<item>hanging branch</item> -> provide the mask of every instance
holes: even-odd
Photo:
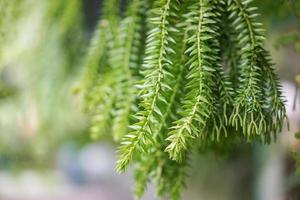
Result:
[[[226,1],[196,0],[187,1],[171,0],[157,0],[153,2],[146,0],[130,0],[124,20],[119,21],[117,16],[106,18],[96,34],[100,39],[88,55],[90,71],[88,77],[92,77],[88,85],[92,89],[86,89],[88,96],[87,107],[91,114],[92,128],[95,132],[107,132],[112,134],[114,141],[120,142],[116,171],[123,172],[133,162],[135,178],[135,195],[141,198],[150,180],[154,180],[157,186],[157,195],[173,200],[178,200],[185,182],[189,153],[195,147],[206,150],[223,146],[233,146],[237,143],[259,141],[269,144],[281,130],[287,117],[279,82],[269,54],[263,47],[264,38],[261,24],[256,21],[256,8],[249,6],[252,0],[230,0]],[[108,9],[112,7],[114,0],[107,0]],[[146,30],[148,39],[143,39]]]
[[[185,53],[190,57],[186,64],[189,70],[187,77],[188,81],[186,87],[187,92],[186,97],[182,103],[183,111],[179,114],[183,117],[176,121],[167,139],[170,143],[166,150],[169,152],[171,158],[178,161],[183,161],[183,153],[188,147],[191,139],[200,137],[212,111],[214,98],[212,88],[215,78],[214,74],[217,61],[215,54],[218,50],[208,45],[212,43],[217,39],[217,34],[215,30],[215,18],[217,14],[212,12],[212,7],[209,0],[200,0],[190,7],[190,11],[187,17],[187,23],[192,25],[186,27],[190,33],[187,42],[189,46]]]
[[[266,55],[262,54],[264,37],[261,32],[265,31],[261,28],[261,24],[255,21],[257,14],[253,12],[258,8],[247,6],[252,1],[231,0],[233,1],[228,1],[228,9],[232,14],[228,17],[231,21],[231,26],[234,27],[237,33],[238,43],[240,50],[240,55],[241,59],[240,63],[241,67],[240,87],[235,98],[234,109],[230,119],[231,124],[237,129],[241,129],[247,140],[250,141],[254,138],[258,137],[265,142],[271,142],[270,133],[281,130],[285,115],[285,111],[279,87],[277,83],[274,86],[274,77],[268,77],[267,81],[268,81],[272,84],[268,87],[271,87],[273,91],[271,99],[266,99],[264,95],[266,92],[263,87],[264,81],[264,72],[269,71],[269,74],[273,74],[273,70],[271,67],[269,62],[265,62],[261,59]],[[275,112],[265,109],[271,103],[272,107],[275,103],[279,109]]]
[[[143,100],[140,105],[143,109],[134,116],[139,121],[130,127],[132,131],[126,135],[121,143],[122,145],[119,150],[119,159],[117,163],[117,171],[124,171],[130,162],[134,153],[138,150],[146,152],[146,146],[151,143],[153,134],[152,130],[155,125],[160,123],[162,118],[161,104],[166,104],[167,102],[164,96],[164,91],[172,89],[165,81],[168,76],[173,77],[175,76],[168,71],[172,63],[167,56],[175,52],[169,45],[175,41],[169,34],[170,31],[175,31],[173,27],[169,27],[168,17],[170,16],[171,0],[167,0],[163,1],[158,1],[155,3],[155,7],[152,12],[155,15],[149,20],[155,27],[148,34],[146,49],[146,55],[143,66],[145,77],[144,84],[139,87],[142,88],[140,99],[141,97]]]
[[[143,7],[147,4],[147,0],[133,0],[130,5],[127,12],[127,17],[121,22],[118,36],[116,39],[118,44],[116,49],[111,53],[114,55],[113,60],[113,64],[116,69],[116,74],[115,74],[117,85],[118,92],[117,94],[112,131],[115,140],[119,141],[127,131],[127,129],[129,122],[129,117],[134,106],[136,98],[136,93],[134,85],[137,81],[138,77],[134,77],[139,69],[139,62],[141,58],[142,54],[138,52],[141,45],[141,30],[143,26],[141,23],[143,13],[140,12],[144,11]]]

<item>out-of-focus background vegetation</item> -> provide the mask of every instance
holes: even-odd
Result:
[[[132,181],[130,171],[122,176],[114,172],[115,153],[114,146],[110,141],[94,141],[90,139],[86,117],[82,111],[80,92],[76,90],[80,82],[84,68],[83,64],[89,43],[100,13],[102,0],[0,0],[0,199],[11,200],[65,200],[69,199],[92,200],[128,200],[133,199],[131,192]],[[287,103],[287,107],[290,120],[290,131],[286,131],[280,135],[276,144],[268,146],[257,145],[234,147],[230,153],[225,154],[207,153],[200,157],[196,155],[191,164],[191,175],[188,182],[188,188],[183,195],[185,200],[296,200],[300,199],[300,141],[294,136],[300,129],[300,96],[296,96],[296,76],[300,71],[300,3],[296,0],[257,0],[256,3],[261,13],[261,19],[265,24],[267,39],[266,45],[271,52],[278,69]],[[151,185],[143,199],[147,200],[156,199]],[[122,1],[123,7],[127,1]]]

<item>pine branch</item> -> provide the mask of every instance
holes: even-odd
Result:
[[[213,87],[214,101],[212,104],[214,105],[210,119],[206,124],[206,125],[201,141],[203,141],[201,144],[212,141],[220,142],[220,137],[225,138],[228,136],[229,122],[228,124],[229,119],[228,119],[232,109],[233,99],[233,93],[232,82],[230,82],[228,77],[225,73],[222,64],[221,66],[222,61],[222,57],[224,53],[220,51],[213,52],[216,59],[215,70],[214,74],[215,78],[215,86]],[[217,25],[215,32],[219,33],[222,32],[223,22],[225,2],[223,1],[219,1],[214,3],[212,6],[213,8],[213,12],[217,14],[215,18]],[[218,33],[218,40],[214,40],[210,45],[215,49],[221,49],[222,42],[224,35]],[[224,49],[225,53],[227,51]]]
[[[190,24],[187,29],[191,33],[187,41],[189,46],[185,53],[191,58],[187,63],[190,72],[187,76],[188,82],[186,88],[188,92],[184,101],[183,102],[183,111],[179,114],[183,117],[176,121],[167,139],[170,143],[166,150],[170,155],[171,159],[179,161],[183,161],[183,152],[187,149],[191,139],[199,137],[209,118],[212,108],[213,96],[211,88],[214,81],[214,73],[215,69],[213,67],[216,62],[216,58],[214,55],[214,50],[208,45],[216,39],[216,34],[214,27],[215,22],[214,19],[216,15],[212,12],[212,8],[210,2],[206,0],[200,0],[192,6],[188,15],[187,16],[187,23]]]
[[[181,9],[177,11],[177,16],[173,16],[171,24],[175,24],[178,31],[172,35],[175,41],[176,41],[172,48],[175,52],[172,57],[174,61],[170,72],[177,75],[173,78],[169,78],[168,83],[173,86],[172,90],[165,93],[165,98],[168,103],[162,112],[163,114],[160,124],[159,124],[153,128],[153,138],[154,144],[150,146],[146,153],[141,156],[145,162],[141,163],[141,161],[136,161],[139,166],[135,178],[136,185],[135,190],[136,195],[139,197],[143,194],[145,188],[146,188],[149,177],[153,177],[156,181],[157,185],[157,192],[158,196],[170,196],[171,199],[178,199],[180,196],[180,192],[183,188],[185,177],[182,173],[184,172],[182,164],[178,164],[173,161],[170,162],[168,154],[164,151],[168,143],[164,140],[168,132],[168,128],[173,120],[177,117],[177,109],[179,105],[180,99],[183,93],[183,82],[186,70],[184,68],[184,63],[187,61],[184,52],[186,48],[185,43],[181,42],[186,40],[187,34],[184,24],[179,23],[183,13],[186,11],[187,3],[183,3],[179,5]]]
[[[256,15],[254,12],[256,8],[247,6],[251,1],[232,0],[228,3],[231,14],[228,19],[232,20],[232,25],[238,33],[239,31],[238,38],[239,45],[241,52],[241,77],[240,79],[241,85],[237,93],[237,96],[235,100],[235,107],[230,120],[233,126],[242,128],[243,133],[249,141],[253,137],[260,135],[263,137],[269,132],[268,125],[266,121],[266,115],[264,112],[264,100],[262,88],[263,77],[262,64],[259,59],[259,49],[263,48],[263,44],[264,38],[262,34],[263,30],[260,23],[255,22]]]
[[[82,89],[88,94],[89,90],[97,80],[99,76],[99,72],[104,72],[106,67],[108,69],[107,57],[109,56],[107,53],[107,48],[109,48],[108,43],[112,38],[115,32],[116,27],[118,19],[116,5],[118,1],[116,0],[108,0],[104,2],[102,13],[103,11],[102,19],[98,23],[95,33],[93,35],[91,42],[90,47],[87,54],[85,62],[86,69],[82,82]]]
[[[92,87],[96,80],[97,79],[99,70],[103,71],[104,69],[103,68],[107,67],[107,63],[103,63],[103,57],[104,59],[107,55],[105,50],[107,47],[106,42],[107,44],[107,31],[108,23],[104,20],[100,20],[97,27],[93,37],[87,54],[85,64],[86,68],[82,82],[82,86],[81,86],[83,90],[88,92],[91,87]],[[103,69],[98,69],[101,68]]]
[[[134,116],[139,121],[130,127],[132,132],[125,136],[122,142],[122,145],[119,151],[120,155],[117,164],[117,171],[124,171],[130,162],[134,153],[138,149],[145,152],[147,144],[152,143],[153,127],[161,121],[162,114],[160,105],[167,103],[164,96],[164,92],[167,90],[171,90],[171,87],[166,83],[164,81],[168,76],[173,77],[175,76],[168,71],[172,63],[168,58],[168,54],[174,54],[174,50],[169,46],[170,43],[174,43],[174,39],[169,34],[169,32],[176,32],[175,27],[169,27],[168,16],[170,16],[171,0],[167,0],[163,1],[157,1],[152,12],[155,15],[149,20],[155,27],[148,34],[146,49],[146,56],[144,60],[144,66],[145,82],[141,87],[142,89],[140,98],[144,99],[141,103],[142,109]]]
[[[186,30],[186,26],[183,24],[179,24],[177,28],[179,31],[175,40],[177,45],[174,48],[175,53],[174,56],[173,72],[171,73],[177,76],[168,81],[173,87],[168,95],[166,108],[164,110],[162,118],[160,124],[153,131],[155,140],[158,136],[162,140],[164,140],[166,136],[165,132],[168,131],[168,127],[172,124],[168,123],[177,119],[178,117],[178,107],[180,107],[180,102],[184,93],[183,88],[184,83],[184,79],[186,75],[187,70],[185,68],[185,64],[188,57],[183,53],[186,49],[186,43],[180,41],[186,41],[188,35]]]
[[[118,92],[115,109],[114,115],[114,119],[112,131],[115,141],[119,141],[127,131],[127,129],[129,122],[129,118],[136,99],[136,92],[133,84],[138,81],[134,76],[139,67],[139,63],[142,53],[138,52],[139,48],[141,45],[141,34],[142,24],[141,26],[142,15],[141,11],[144,11],[143,7],[148,2],[144,0],[133,0],[131,3],[127,13],[128,16],[122,21],[120,25],[120,29],[117,40],[118,46],[112,54],[114,55],[114,64],[116,68],[116,73],[115,75],[117,84]]]
[[[111,122],[111,116],[116,96],[115,85],[113,70],[111,66],[110,57],[109,53],[110,53],[114,45],[112,42],[116,36],[116,30],[118,23],[118,7],[114,6],[119,2],[116,0],[109,0],[104,2],[102,19],[99,22],[95,32],[91,41],[91,46],[86,57],[85,63],[86,69],[82,83],[82,88],[85,92],[85,100],[86,110],[91,120],[91,125],[90,129],[92,138],[96,139],[108,132]]]
[[[272,62],[269,52],[262,48],[257,50],[258,52],[259,61],[262,65],[262,73],[265,75],[266,79],[262,87],[266,96],[265,104],[264,108],[266,114],[267,126],[268,124],[267,131],[269,134],[273,133],[275,139],[277,134],[282,130],[285,120],[289,129],[288,117],[287,117],[284,98],[281,91],[281,86],[278,78],[273,67],[274,65]],[[268,143],[272,142],[270,137],[269,140],[265,140],[264,142]]]

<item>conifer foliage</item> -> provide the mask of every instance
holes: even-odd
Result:
[[[157,186],[157,194],[175,200],[180,198],[180,193],[185,184],[189,152],[195,147],[210,147],[217,143],[238,142],[252,142],[271,143],[282,129],[286,118],[286,113],[278,79],[270,55],[263,45],[264,39],[262,24],[257,21],[256,7],[249,6],[253,0],[130,0],[124,13],[119,9],[117,0],[105,0],[101,17],[86,59],[86,75],[83,82],[83,89],[85,93],[85,107],[90,117],[92,136],[96,138],[109,134],[120,144],[116,170],[123,173],[132,162],[134,168],[136,184],[135,193],[137,197],[142,196],[148,182],[153,179]]]

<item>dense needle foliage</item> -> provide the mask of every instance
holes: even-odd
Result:
[[[102,137],[107,133],[112,135],[116,142],[120,142],[118,153],[117,171],[123,172],[131,162],[134,166],[136,184],[135,193],[138,198],[142,195],[149,180],[155,180],[158,196],[166,196],[170,199],[180,199],[180,193],[185,183],[188,156],[193,148],[211,147],[215,144],[233,142],[252,142],[271,143],[282,129],[286,117],[286,113],[278,79],[269,54],[263,45],[264,39],[262,24],[257,21],[256,7],[249,6],[252,0],[154,0],[129,0],[126,13],[122,13],[118,6],[118,0],[105,0],[101,16],[86,61],[86,74],[82,87],[85,92],[85,106],[91,120],[91,133],[94,138]]]

